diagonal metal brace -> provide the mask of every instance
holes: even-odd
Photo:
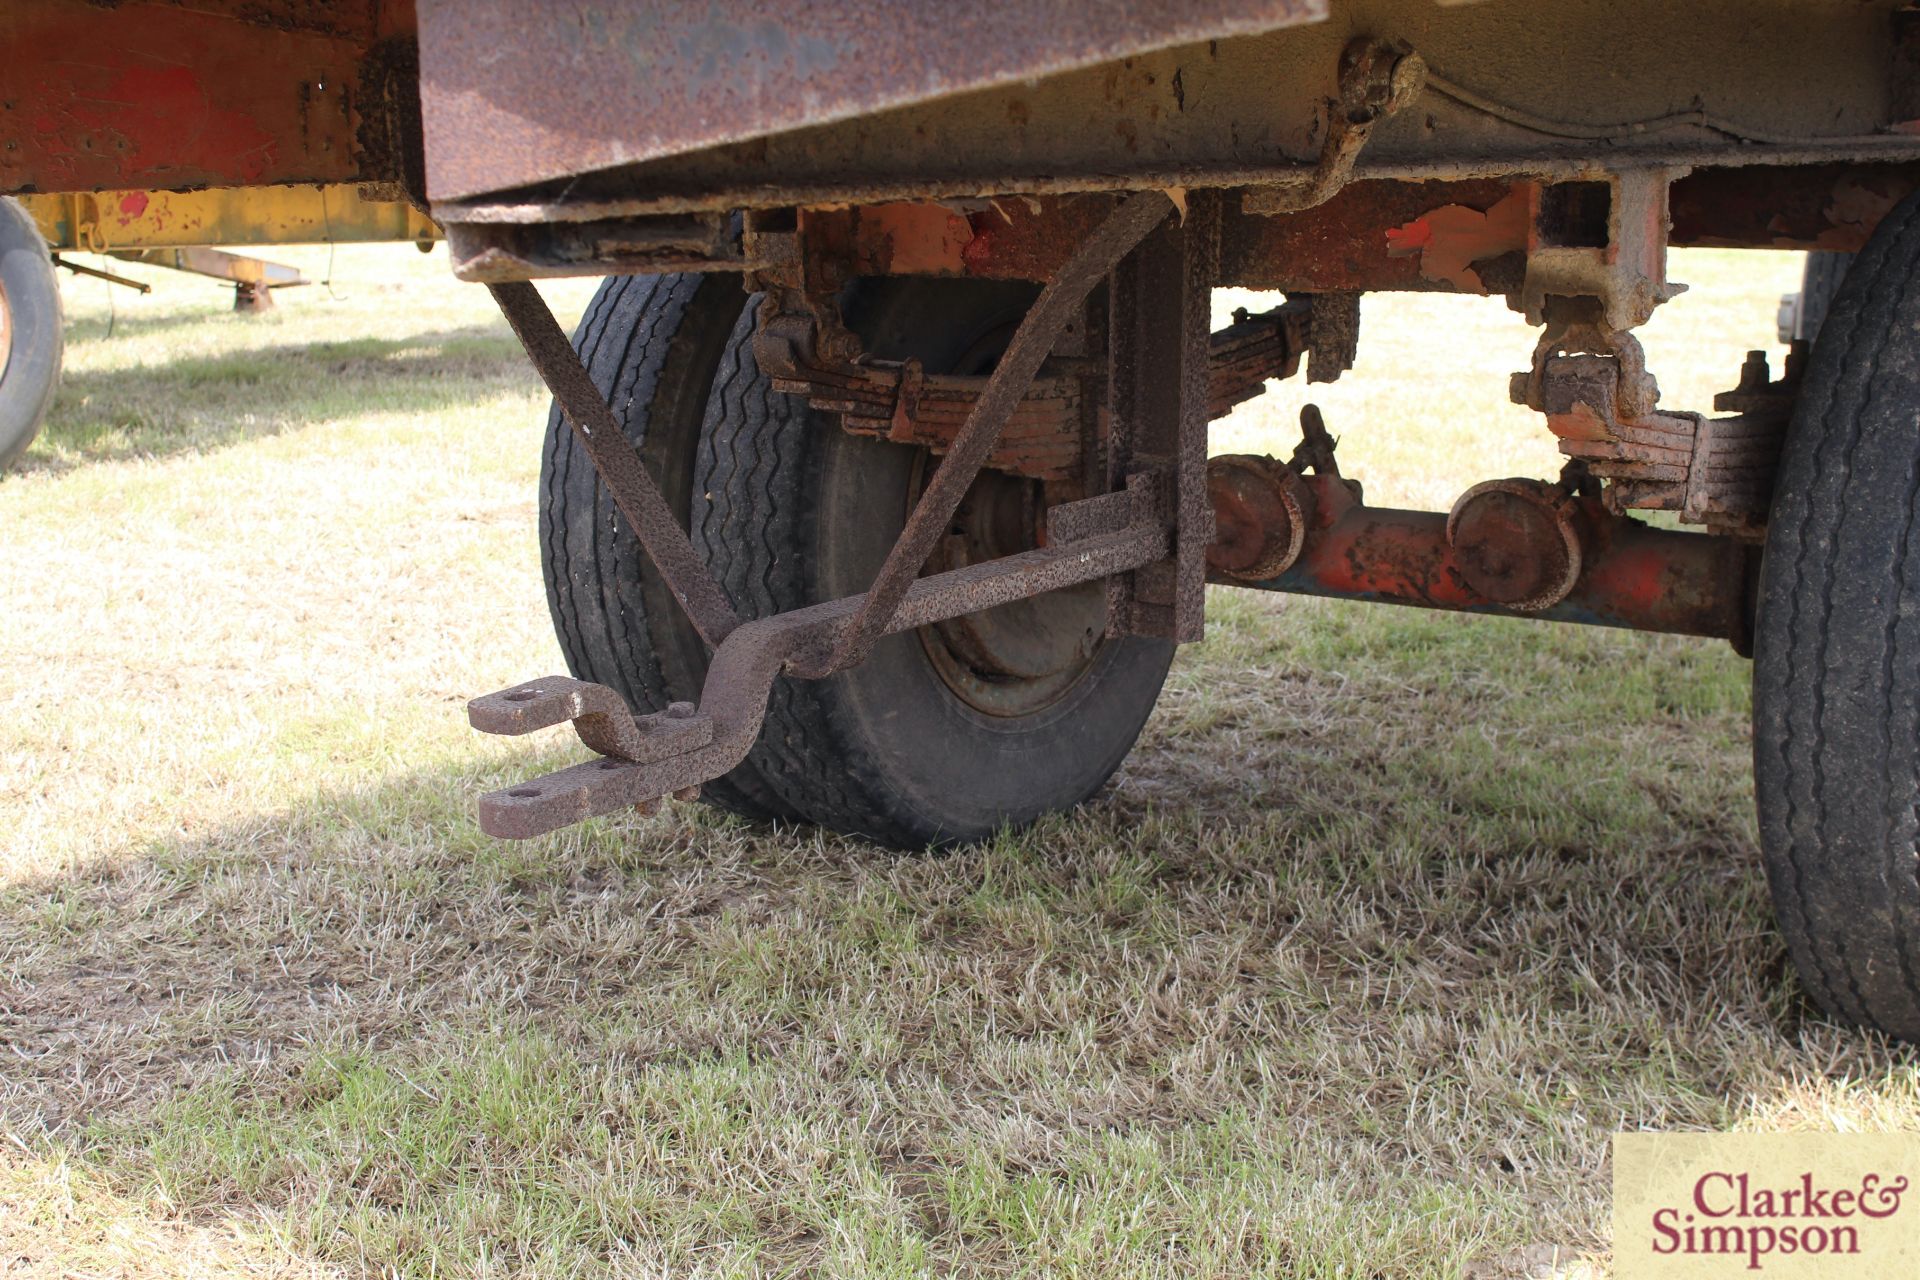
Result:
[[[670,590],[683,606],[697,632],[710,645],[719,645],[741,622],[728,599],[665,502],[578,355],[534,286],[526,281],[487,286],[586,451],[594,469]]]
[[[715,649],[697,710],[682,702],[656,714],[634,717],[612,689],[559,676],[538,680],[474,700],[468,711],[474,728],[515,735],[568,722],[603,758],[481,797],[481,829],[500,838],[527,838],[669,794],[683,795],[741,764],[759,736],[773,682],[782,674],[815,679],[863,661],[881,637],[1139,568],[1166,559],[1174,540],[1164,477],[1149,469],[1129,476],[1120,490],[1057,508],[1049,514],[1050,546],[923,578],[919,574],[1027,386],[1088,294],[1173,211],[1173,202],[1163,191],[1132,196],[1084,241],[1031,308],[867,592],[743,624],[674,518],[565,335],[530,283],[489,285],[618,506],[699,632]]]

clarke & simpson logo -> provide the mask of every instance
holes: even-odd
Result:
[[[1920,1275],[1920,1206],[1909,1193],[1920,1173],[1920,1134],[1616,1134],[1614,1146],[1614,1261],[1617,1280],[1687,1280],[1692,1277],[1761,1275],[1797,1280],[1844,1276],[1849,1280]]]
[[[1651,1216],[1652,1252],[1657,1255],[1739,1255],[1746,1258],[1748,1270],[1760,1270],[1771,1254],[1861,1254],[1861,1223],[1853,1219],[1886,1219],[1898,1212],[1909,1183],[1905,1176],[1886,1180],[1876,1173],[1865,1174],[1857,1188],[1817,1187],[1811,1173],[1802,1173],[1798,1186],[1753,1189],[1750,1173],[1713,1170],[1696,1179],[1687,1205],[1659,1207]]]

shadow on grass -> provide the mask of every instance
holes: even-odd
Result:
[[[273,345],[113,370],[70,372],[64,379],[39,441],[17,464],[18,471],[62,473],[94,462],[209,452],[322,422],[370,412],[424,413],[453,407],[486,395],[528,388],[537,381],[521,350],[503,325],[481,324],[393,338]]]
[[[1241,1196],[1258,1203],[1262,1253],[1351,1237],[1362,1274],[1399,1274],[1375,1255],[1397,1239],[1422,1265],[1458,1248],[1445,1223],[1473,1222],[1473,1248],[1594,1240],[1604,1209],[1604,1144],[1617,1128],[1723,1127],[1804,1079],[1877,1079],[1912,1065],[1911,1053],[1824,1023],[1792,991],[1747,836],[1716,813],[1726,787],[1670,792],[1621,773],[1598,786],[1653,789],[1649,804],[1570,809],[1564,771],[1478,768],[1475,744],[1501,723],[1456,723],[1419,739],[1358,740],[1329,691],[1305,688],[1282,721],[1214,725],[1231,750],[1208,760],[1179,728],[1181,695],[1109,793],[1080,813],[949,857],[904,858],[811,831],[761,831],[681,805],[518,845],[486,841],[468,817],[473,794],[553,765],[531,753],[488,767],[450,765],[356,790],[320,791],[291,810],[7,888],[0,893],[9,1127],[60,1145],[123,1188],[154,1181],[181,1212],[279,1212],[295,1246],[398,1262],[403,1271],[472,1252],[463,1206],[482,1199],[524,1239],[480,1241],[481,1256],[571,1241],[588,1257],[670,1219],[694,1248],[751,1238],[799,1267],[819,1262],[852,1185],[878,1180],[873,1222],[904,1222],[948,1262],[1020,1250],[1020,1215],[1070,1236],[1067,1206],[1124,1185],[1188,1244],[1229,1228]],[[1362,1225],[1297,1221],[1310,1189],[1330,1185]],[[1549,723],[1579,720],[1575,694],[1542,687],[1528,710]]]
[[[65,321],[65,333],[68,346],[107,345],[167,333],[175,329],[200,327],[229,320],[240,325],[254,323],[260,317],[236,315],[231,308],[231,286],[227,286],[226,305],[221,305],[222,295],[210,292],[202,306],[175,305],[163,312],[153,313],[138,309],[117,310],[111,317],[91,312],[83,316],[68,315]]]

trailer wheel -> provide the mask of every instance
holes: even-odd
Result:
[[[883,640],[865,663],[820,681],[777,681],[765,730],[752,758],[771,787],[791,806],[824,826],[902,849],[965,843],[1080,803],[1099,789],[1125,758],[1154,704],[1171,660],[1171,643],[1143,638],[1106,639],[1104,585],[1092,583]],[[716,383],[694,489],[694,534],[737,607],[758,616],[867,590],[935,462],[923,450],[852,435],[773,389],[751,355],[751,311],[737,329]],[[878,357],[919,359],[928,372],[980,373],[989,370],[1036,294],[1029,286],[957,281],[887,279],[865,282],[846,303],[847,322]],[[930,572],[1031,548],[1041,508],[1038,483],[985,472],[969,494]]]
[[[673,701],[697,701],[709,658],[705,645],[650,564],[598,479],[584,450],[555,405],[549,412],[542,466],[539,518],[540,548],[551,616],[568,668],[577,678],[607,684],[641,712],[659,711]],[[697,445],[714,375],[747,299],[737,276],[676,275],[613,277],[603,283],[579,324],[573,343],[670,506],[686,521]],[[753,819],[791,819],[798,815],[764,784],[750,760],[702,788],[702,799]]]
[[[1835,296],[1816,341],[1784,450],[1765,552],[1755,644],[1754,745],[1761,840],[1777,916],[1804,985],[1829,1014],[1909,1040],[1920,1040],[1920,286],[1920,195],[1889,213]]]
[[[1855,257],[1853,253],[1832,251],[1810,251],[1804,256],[1802,290],[1782,297],[1779,313],[1779,341],[1787,345],[1796,340],[1814,341]]]
[[[0,198],[0,471],[11,465],[35,438],[57,390],[63,355],[63,324],[59,289],[49,251],[34,221],[16,200]]]

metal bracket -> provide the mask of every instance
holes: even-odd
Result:
[[[1324,204],[1350,180],[1359,155],[1376,124],[1401,110],[1419,96],[1428,75],[1423,58],[1409,49],[1363,37],[1351,41],[1341,52],[1338,69],[1338,96],[1327,103],[1327,129],[1319,156],[1310,173],[1288,184],[1253,188],[1243,196],[1242,208],[1249,214],[1267,215],[1298,212]]]
[[[1186,642],[1200,639],[1203,629],[1206,548],[1215,534],[1206,478],[1210,290],[1217,273],[1220,203],[1216,192],[1191,192],[1185,219],[1159,227],[1114,272],[1109,342],[1109,465],[1114,478],[1143,469],[1164,468],[1173,476],[1173,520],[1178,534],[1170,557],[1109,585],[1109,627],[1116,634],[1156,636]]]
[[[551,392],[615,504],[633,528],[646,553],[707,644],[719,645],[741,622],[732,605],[674,517],[566,335],[531,282],[520,281],[487,286]]]
[[[1128,198],[1088,237],[1043,291],[1017,329],[948,454],[925,489],[867,593],[831,652],[820,660],[799,664],[796,675],[819,677],[863,661],[890,626],[891,618],[982,468],[1011,413],[1069,321],[1078,314],[1085,299],[1174,209],[1165,192],[1147,192]],[[1201,337],[1198,414],[1203,433],[1205,422],[1205,327]]]
[[[1536,348],[1531,370],[1511,377],[1511,398],[1543,413],[1563,455],[1583,462],[1591,475],[1606,482],[1604,498],[1609,510],[1648,509],[1677,511],[1682,521],[1755,534],[1764,522],[1799,366],[1792,362],[1783,384],[1771,384],[1763,353],[1752,353],[1742,372],[1741,388],[1716,398],[1716,407],[1741,409],[1735,416],[1714,419],[1695,412],[1657,410],[1658,388],[1646,368],[1642,348],[1630,334],[1592,325],[1551,326]]]

